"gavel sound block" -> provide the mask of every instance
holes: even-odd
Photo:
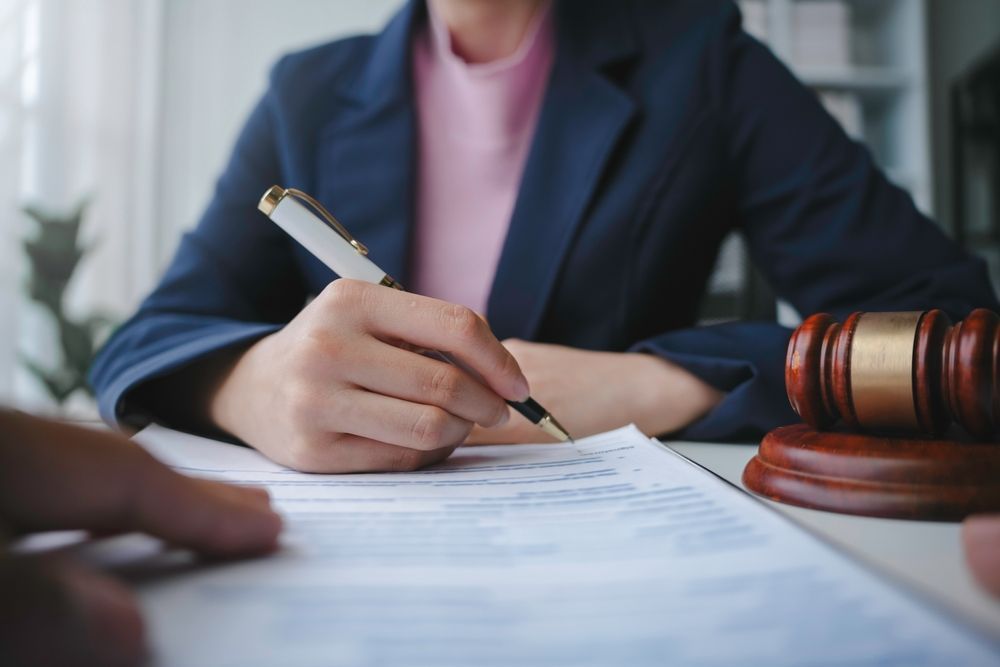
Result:
[[[1000,317],[988,310],[976,310],[956,326],[940,310],[902,313],[854,313],[841,325],[825,313],[809,317],[793,334],[787,350],[785,376],[788,399],[805,424],[779,428],[768,434],[742,475],[745,486],[756,493],[785,503],[851,514],[930,520],[959,520],[973,512],[1000,511],[1000,446],[997,442],[1000,425]]]

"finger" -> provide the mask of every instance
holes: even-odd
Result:
[[[323,446],[311,446],[279,453],[274,457],[280,462],[303,472],[322,473],[408,472],[416,470],[445,460],[455,450],[454,446],[427,451],[397,446],[354,435],[344,435]]]
[[[494,392],[455,366],[376,341],[369,345],[362,345],[357,351],[357,364],[347,369],[345,380],[373,392],[417,403],[437,406],[464,420],[490,426],[500,423],[508,417],[508,405]]]
[[[455,416],[438,407],[416,403],[377,394],[361,389],[340,391],[332,402],[327,418],[330,424],[330,429],[401,447],[425,451],[457,446],[464,441],[472,427],[472,423]]]
[[[267,490],[259,487],[231,485],[208,480],[193,479],[194,483],[206,487],[200,491],[211,494],[221,494],[227,497],[230,502],[242,502],[261,511],[270,511],[270,495]],[[93,529],[89,531],[93,538],[106,538],[124,534],[132,529],[119,528],[110,530],[99,530]]]
[[[136,603],[124,586],[112,579],[84,569],[68,561],[31,558],[4,558],[0,563],[0,664],[65,666],[100,665],[123,666],[141,664],[146,654],[143,622]]]
[[[271,498],[270,493],[266,488],[258,486],[239,484],[226,484],[227,488],[236,488],[238,492],[243,494],[248,498],[256,499],[262,506],[270,506],[270,502]]]
[[[502,397],[509,400],[522,401],[529,397],[528,383],[514,358],[493,335],[485,321],[468,308],[425,297],[355,281],[341,279],[333,282],[324,292],[323,298],[329,301],[332,312],[345,311],[360,313],[369,331],[425,348],[450,353],[481,376],[486,384]]]
[[[242,503],[259,510],[271,510],[271,497],[269,491],[265,488],[253,486],[246,486],[220,482],[212,480],[195,478],[186,478],[198,485],[202,486],[211,493],[220,494],[226,497],[230,502]]]
[[[204,555],[221,558],[228,558],[268,553],[277,548],[282,525],[282,518],[271,509],[269,497],[263,496],[259,490],[250,490],[214,481],[172,475],[151,481],[147,489],[137,495],[132,516],[131,529],[149,533],[172,543],[193,549]]]
[[[168,541],[213,555],[232,556],[264,552],[274,548],[282,523],[257,491],[191,479],[172,471],[135,444],[108,432],[88,430],[17,414],[3,413],[0,419],[0,513],[18,530],[85,529],[103,532],[144,531]]]
[[[967,561],[973,574],[980,584],[995,595],[1000,596],[1000,515],[982,515],[972,517],[966,520],[962,528],[962,536],[965,548]]]

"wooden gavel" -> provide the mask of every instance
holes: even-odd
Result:
[[[812,315],[794,331],[787,350],[785,374],[787,394],[792,407],[805,422],[818,431],[830,428],[840,419],[849,428],[860,431],[885,431],[942,436],[953,421],[979,440],[995,440],[1000,426],[1000,316],[981,308],[956,325],[941,311],[886,313],[852,313],[842,325],[826,314]]]

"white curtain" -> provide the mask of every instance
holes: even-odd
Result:
[[[49,402],[41,385],[19,366],[18,355],[28,355],[46,365],[59,363],[59,353],[54,329],[46,316],[23,295],[27,268],[20,242],[33,228],[21,208],[29,203],[56,213],[71,210],[82,201],[88,201],[82,234],[85,244],[94,248],[82,261],[71,284],[67,301],[70,311],[79,315],[100,310],[123,315],[151,285],[156,273],[155,189],[162,40],[162,0],[0,0],[0,228],[0,401],[43,410]],[[77,399],[75,411],[86,410],[86,402]]]
[[[26,3],[15,0],[0,0],[0,324],[0,401],[12,395],[18,320],[17,284],[20,277],[19,251],[15,243],[21,228],[18,222],[17,206],[19,200],[22,166],[23,105],[22,100],[29,91],[23,89],[27,87],[38,46],[28,39],[29,31],[25,29],[32,18]]]
[[[49,406],[44,389],[18,364],[18,351],[46,363],[58,362],[58,345],[45,314],[23,296],[27,268],[19,242],[33,226],[20,209],[29,202],[55,212],[73,209],[83,198],[89,200],[83,231],[87,244],[96,246],[79,268],[71,284],[68,305],[78,316],[103,309],[124,318],[150,289],[172,253],[179,233],[196,222],[245,116],[263,90],[270,65],[281,53],[351,33],[378,30],[403,0],[159,0],[0,0],[0,323],[0,402],[44,410]],[[94,412],[79,401],[70,414]]]

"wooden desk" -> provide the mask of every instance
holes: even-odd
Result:
[[[980,590],[972,580],[965,563],[959,535],[960,524],[891,520],[841,515],[765,501],[772,507],[861,560],[868,563],[934,600],[991,636],[1000,638],[1000,602]],[[666,442],[671,448],[745,490],[740,480],[744,466],[756,452],[757,446],[680,442]]]

